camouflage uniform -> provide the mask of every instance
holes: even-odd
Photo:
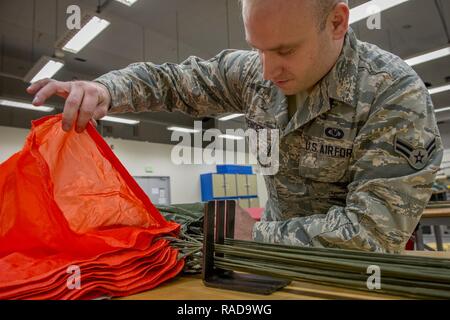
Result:
[[[353,30],[348,31],[342,53],[333,69],[316,86],[293,117],[289,120],[287,98],[274,84],[263,79],[260,60],[257,52],[226,50],[207,62],[193,56],[181,64],[166,64],[136,63],[125,69],[108,73],[96,80],[108,88],[112,97],[111,112],[179,110],[195,116],[203,116],[231,112],[245,112],[248,126],[256,129],[271,128],[280,130],[279,170],[277,174],[265,177],[269,198],[263,218],[254,226],[253,237],[257,241],[320,247],[331,247],[383,252],[400,252],[415,228],[431,193],[431,188],[442,159],[443,151],[432,104],[428,91],[416,73],[401,59],[373,45],[357,40]]]

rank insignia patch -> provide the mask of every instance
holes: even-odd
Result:
[[[428,161],[436,148],[436,138],[434,138],[424,147],[416,147],[412,146],[409,142],[396,136],[394,142],[394,147],[395,151],[406,159],[412,168],[416,170],[421,170],[427,165]]]

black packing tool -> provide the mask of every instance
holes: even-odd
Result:
[[[205,286],[223,289],[268,295],[288,285],[290,280],[278,279],[260,275],[237,273],[233,271],[221,269],[214,266],[214,257],[223,257],[224,253],[215,253],[215,244],[224,244],[225,238],[234,239],[234,233],[236,204],[236,200],[219,200],[215,201],[210,201],[205,207],[204,221],[203,264],[202,276]]]

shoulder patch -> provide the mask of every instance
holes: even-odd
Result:
[[[401,138],[396,134],[394,141],[394,149],[396,153],[402,156],[407,160],[411,167],[416,170],[420,170],[424,168],[427,164],[432,155],[436,148],[436,137],[434,137],[423,147],[415,147],[406,140]]]

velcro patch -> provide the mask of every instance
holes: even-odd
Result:
[[[420,170],[424,168],[427,164],[432,155],[436,148],[436,136],[424,147],[415,147],[408,142],[404,139],[402,139],[396,135],[394,141],[394,148],[395,152],[402,156],[407,160],[411,167],[416,170]]]

